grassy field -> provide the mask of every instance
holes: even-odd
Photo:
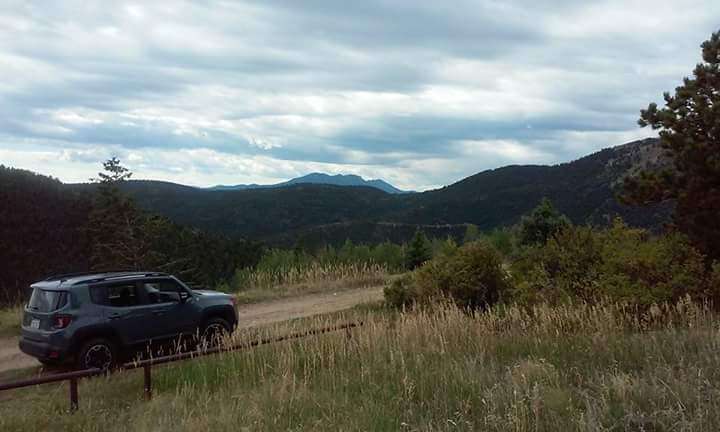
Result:
[[[634,431],[720,430],[720,318],[704,309],[684,303],[671,308],[655,309],[641,316],[616,307],[567,306],[553,309],[540,307],[528,312],[509,307],[471,318],[451,308],[401,314],[377,308],[358,308],[349,312],[270,327],[235,337],[243,340],[360,318],[367,323],[348,340],[342,333],[264,347],[160,368],[154,373],[156,396],[151,402],[142,401],[142,378],[137,371],[80,383],[80,412],[67,414],[67,387],[51,385],[0,395],[0,430],[131,430],[136,431],[167,430],[467,430],[555,431],[559,430]]]

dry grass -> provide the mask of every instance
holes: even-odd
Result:
[[[81,411],[73,415],[66,414],[66,388],[50,386],[18,392],[13,399],[0,402],[0,430],[131,430],[135,431],[156,430],[384,430],[645,431],[720,430],[720,317],[688,302],[638,315],[617,306],[586,306],[538,307],[527,311],[510,306],[471,318],[452,308],[399,314],[378,309],[364,309],[267,328],[235,336],[243,341],[309,326],[322,326],[350,319],[363,319],[367,324],[349,340],[341,333],[201,359],[158,369],[155,373],[156,397],[150,402],[143,402],[139,371],[81,383]]]
[[[234,288],[239,302],[244,303],[250,303],[273,299],[314,293],[329,292],[365,287],[383,285],[390,276],[385,266],[365,263],[339,264],[322,264],[314,262],[309,265],[302,267],[292,267],[285,269],[254,271],[237,275]]]

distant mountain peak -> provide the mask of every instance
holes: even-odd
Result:
[[[391,194],[408,193],[408,191],[404,191],[381,179],[374,179],[366,180],[361,176],[353,174],[330,174],[317,172],[313,172],[306,175],[283,182],[269,185],[247,184],[234,185],[230,186],[220,185],[209,188],[215,190],[234,190],[249,189],[276,188],[298,184],[324,184],[340,186],[362,186],[375,188]]]

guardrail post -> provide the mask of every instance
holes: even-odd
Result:
[[[152,400],[152,386],[151,367],[150,363],[143,366],[144,374],[144,396],[145,400]]]
[[[77,411],[78,407],[78,391],[77,378],[71,378],[69,381],[70,406],[70,412]]]

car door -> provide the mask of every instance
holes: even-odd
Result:
[[[171,278],[157,278],[141,281],[141,287],[150,304],[155,306],[153,319],[155,324],[160,327],[163,338],[173,338],[182,333],[187,334],[193,333],[197,324],[196,311],[193,303],[194,299],[184,287]]]
[[[163,333],[163,329],[155,324],[154,315],[155,305],[147,304],[143,299],[136,281],[127,281],[103,284],[91,287],[91,294],[94,302],[103,305],[103,315],[112,329],[118,334],[125,344],[132,345],[144,343],[158,337]]]

